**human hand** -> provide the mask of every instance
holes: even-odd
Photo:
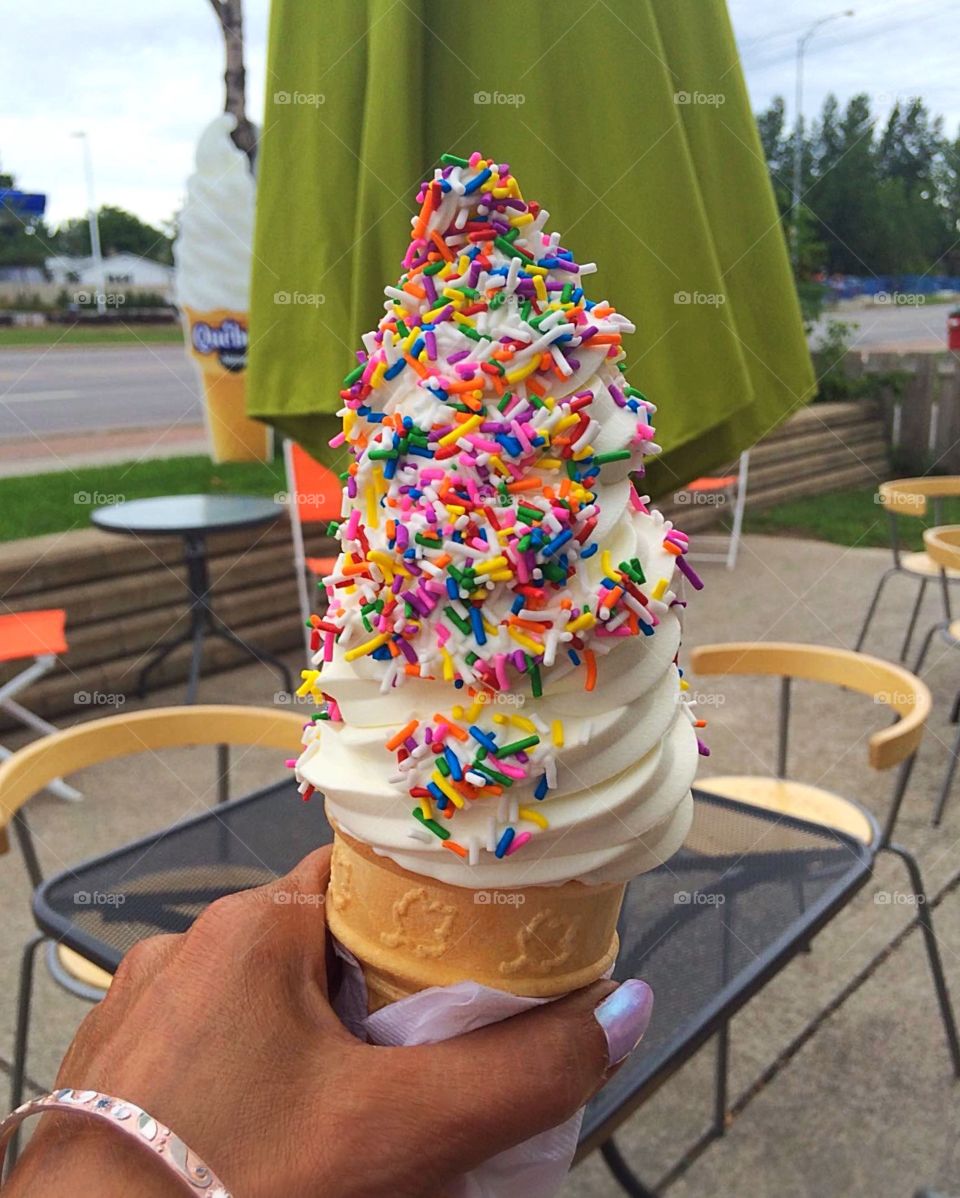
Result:
[[[329,877],[329,848],[310,854],[292,873],[267,886],[221,899],[206,910],[184,936],[156,936],[137,945],[124,960],[106,997],[85,1019],[61,1066],[56,1086],[98,1090],[133,1102],[173,1129],[221,1178],[237,1198],[379,1198],[434,1198],[454,1178],[492,1156],[567,1119],[588,1100],[637,1042],[648,1024],[653,996],[642,982],[601,982],[553,1003],[437,1045],[392,1049],[362,1044],[343,1027],[329,1005],[323,897]],[[59,1179],[69,1180],[72,1193],[165,1195],[179,1192],[149,1155],[78,1115],[47,1114],[11,1180],[10,1195],[49,1192]]]

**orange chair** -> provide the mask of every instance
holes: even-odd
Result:
[[[713,495],[733,500],[734,509],[727,549],[724,553],[699,552],[689,555],[691,559],[724,561],[729,570],[735,568],[741,536],[749,468],[749,450],[741,453],[736,474],[721,476],[707,476],[699,478],[679,489],[680,493],[690,494],[692,504],[710,502]]]
[[[332,572],[337,560],[336,556],[306,557],[303,529],[304,524],[326,523],[341,516],[342,488],[339,478],[327,467],[318,462],[300,446],[287,439],[284,444],[284,452],[295,565],[301,614],[304,626],[305,643],[309,654],[309,633],[306,627],[315,604],[311,604],[308,576],[315,585],[319,578]]]
[[[0,615],[0,662],[31,660],[31,664],[0,687],[0,708],[25,725],[43,734],[57,732],[57,728],[20,704],[14,697],[54,668],[57,657],[68,650],[65,632],[66,613],[61,609],[48,609]],[[62,799],[73,801],[81,799],[83,794],[57,777],[46,788]],[[10,757],[12,751],[0,745],[0,760]]]

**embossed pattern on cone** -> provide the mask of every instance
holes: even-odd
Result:
[[[327,904],[327,924],[335,936],[362,963],[371,1011],[421,989],[471,980],[512,993],[535,997],[559,996],[602,977],[615,962],[619,944],[615,928],[625,888],[619,884],[588,886],[580,883],[499,890],[477,890],[454,886],[408,872],[337,829],[335,836]]]

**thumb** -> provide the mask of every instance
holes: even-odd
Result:
[[[654,997],[647,983],[634,979],[617,986],[611,981],[600,982],[566,997],[473,1032],[435,1045],[403,1050],[402,1062],[410,1069],[405,1088],[412,1102],[442,1100],[445,1134],[438,1138],[432,1125],[424,1129],[426,1140],[420,1151],[436,1156],[440,1140],[452,1171],[462,1172],[506,1149],[565,1121],[584,1105],[639,1042],[650,1023]]]

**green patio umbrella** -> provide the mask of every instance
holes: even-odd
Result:
[[[482,154],[510,163],[526,195],[546,205],[565,245],[600,267],[590,295],[608,298],[638,326],[627,342],[629,380],[658,404],[658,439],[666,451],[648,473],[651,492],[661,494],[730,459],[810,397],[813,379],[780,224],[723,0],[597,0],[592,5],[495,0],[474,7],[423,0],[273,0],[266,107],[259,158],[259,189],[254,261],[248,410],[320,455],[331,432],[341,383],[362,335],[382,314],[382,285],[395,281],[408,239],[415,192],[444,152]]]

